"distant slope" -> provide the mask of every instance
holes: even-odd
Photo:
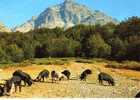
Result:
[[[0,32],[11,32],[11,30],[4,25],[4,24],[0,22]]]

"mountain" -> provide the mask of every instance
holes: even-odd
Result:
[[[55,6],[51,7],[48,8],[39,15],[36,19],[27,21],[27,22],[22,25],[15,28],[14,31],[17,31],[26,32],[33,29],[40,28],[50,28],[61,27],[67,29],[67,28],[72,27],[79,24],[84,24],[89,25],[99,24],[103,25],[110,22],[117,24],[120,23],[117,20],[112,18],[113,17],[108,16],[102,12],[101,12],[97,10],[91,10],[85,6],[77,3],[72,0],[65,0],[63,3]]]
[[[21,25],[14,28],[13,31],[26,32],[27,32],[34,29],[34,24],[36,17],[33,16],[32,18],[25,23]]]
[[[0,32],[11,32],[11,30],[4,25],[4,24],[0,22]]]

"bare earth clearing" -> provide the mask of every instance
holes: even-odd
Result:
[[[44,69],[48,69],[50,71],[55,70],[58,72],[60,72],[64,70],[64,69],[68,69],[70,70],[72,74],[71,78],[73,78],[77,79],[82,71],[87,68],[90,68],[93,72],[93,74],[88,77],[87,82],[82,82],[78,80],[68,80],[70,81],[63,80],[63,81],[52,84],[50,78],[45,81],[47,82],[43,83],[36,83],[34,84],[30,87],[23,87],[21,93],[14,93],[10,96],[5,98],[13,98],[17,97],[24,98],[42,98],[66,97],[75,98],[73,97],[84,98],[92,98],[96,97],[103,98],[103,97],[114,98],[119,97],[128,98],[134,97],[139,90],[140,92],[140,72],[136,71],[126,70],[120,69],[122,70],[117,69],[105,68],[105,63],[97,63],[91,64],[81,63],[71,62],[70,64],[60,65],[33,65],[25,67],[19,68],[14,68],[14,67],[2,69],[4,70],[0,72],[1,83],[2,81],[3,83],[2,79],[7,79],[11,77],[13,72],[18,69],[21,69],[26,72],[30,74],[32,77],[34,79],[40,71]],[[115,80],[116,84],[115,86],[102,86],[98,84],[97,77],[98,73],[97,68],[98,68],[102,71],[106,72],[112,75]]]

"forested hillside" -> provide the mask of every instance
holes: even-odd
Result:
[[[136,17],[131,17],[121,22],[120,24],[116,25],[109,23],[105,25],[102,26],[98,25],[90,26],[92,25],[86,26],[88,25],[80,25],[70,28],[66,30],[60,28],[48,29],[37,29],[24,34],[19,32],[9,33],[0,33],[0,62],[3,63],[16,62],[20,62],[26,59],[35,58],[57,57],[77,57],[98,58],[102,58],[120,60],[135,60],[140,61],[140,18]]]

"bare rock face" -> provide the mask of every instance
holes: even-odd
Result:
[[[39,15],[36,19],[30,21],[26,21],[28,22],[24,24],[15,28],[14,30],[23,31],[21,32],[26,32],[33,29],[40,28],[50,28],[61,27],[66,29],[70,27],[72,27],[76,25],[81,24],[92,25],[99,24],[103,25],[110,22],[117,24],[120,23],[117,20],[112,18],[113,17],[108,16],[101,12],[96,10],[91,10],[85,6],[74,2],[74,0],[65,0],[63,3],[55,6],[51,7],[48,8]]]
[[[0,32],[11,32],[11,30],[4,25],[4,24],[0,22]]]

